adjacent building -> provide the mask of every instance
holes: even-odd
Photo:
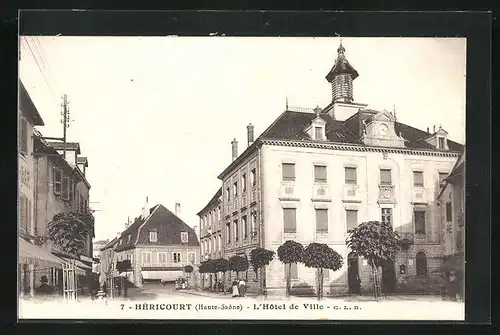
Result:
[[[101,249],[105,247],[109,242],[109,240],[99,240],[92,243],[93,248],[92,255],[93,257],[92,272],[101,275],[102,270],[101,267]]]
[[[132,272],[125,274],[131,282],[137,286],[141,286],[144,281],[172,281],[181,276],[186,276],[183,269],[187,265],[192,265],[194,269],[200,258],[200,245],[195,231],[180,218],[180,204],[176,204],[176,215],[160,204],[148,208],[146,203],[141,215],[134,220],[118,237],[116,244],[108,245],[104,248],[103,253],[109,249],[113,249],[111,268],[113,271],[112,276],[121,275],[116,272],[116,262],[128,259],[132,265]]]
[[[386,266],[382,272],[382,286],[387,293],[394,292],[399,285],[429,277],[442,261],[442,229],[435,200],[440,190],[440,185],[450,173],[464,146],[448,138],[448,133],[441,127],[423,131],[397,121],[396,112],[372,110],[368,105],[354,102],[353,81],[360,75],[346,59],[344,46],[340,45],[334,66],[326,77],[332,88],[332,102],[325,107],[306,112],[286,110],[254,141],[253,126],[248,125],[248,147],[239,155],[236,139],[232,143],[233,162],[218,176],[222,183],[222,250],[225,258],[238,254],[247,254],[258,246],[274,251],[287,240],[294,240],[306,246],[311,242],[326,243],[345,259],[343,268],[338,271],[325,271],[325,289],[332,293],[347,293],[359,273],[364,289],[371,289],[371,271],[366,261],[352,257],[345,243],[349,230],[364,221],[376,220],[390,223],[396,231],[412,242],[409,248],[399,253],[395,262]],[[269,292],[285,290],[285,266],[276,258],[266,268],[265,279]],[[292,286],[300,284],[315,287],[316,272],[300,264],[294,264],[291,270]]]

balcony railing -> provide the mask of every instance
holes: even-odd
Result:
[[[328,199],[329,197],[329,192],[328,183],[316,182],[313,185],[313,199]]]
[[[296,198],[296,190],[295,181],[282,181],[281,184],[280,193],[280,197],[283,198]]]
[[[413,202],[426,202],[425,191],[424,186],[422,185],[414,185],[412,189],[412,196]]]
[[[251,200],[250,200],[252,203],[256,201],[257,201],[257,191],[255,186],[253,186],[251,193]]]

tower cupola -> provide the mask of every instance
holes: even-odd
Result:
[[[337,51],[338,55],[332,68],[326,76],[326,80],[331,84],[332,92],[332,102],[353,103],[353,80],[359,76],[358,72],[350,65],[345,56],[345,49],[341,41]]]

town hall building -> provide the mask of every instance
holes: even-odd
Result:
[[[450,174],[464,146],[448,138],[448,133],[442,128],[424,131],[398,122],[395,113],[370,109],[368,105],[354,102],[354,80],[360,75],[347,60],[344,47],[340,44],[336,61],[326,77],[331,86],[332,100],[327,106],[310,112],[284,111],[257,139],[253,138],[253,126],[248,126],[248,147],[239,155],[236,140],[232,142],[233,160],[218,177],[222,184],[221,194],[223,254],[226,259],[235,254],[248,255],[253,248],[262,247],[274,251],[287,240],[294,240],[306,246],[312,242],[325,243],[342,255],[345,265],[338,271],[324,271],[325,291],[333,294],[347,293],[359,273],[363,289],[371,290],[370,268],[365,260],[351,257],[345,241],[349,230],[362,222],[376,220],[390,223],[396,231],[410,241],[410,247],[397,255],[396,261],[382,270],[382,285],[387,293],[396,291],[400,284],[431,277],[441,263],[443,226],[435,202],[442,182]],[[266,267],[265,279],[269,294],[284,291],[286,283],[285,266],[276,258]],[[292,286],[307,284],[315,288],[316,272],[300,264],[293,264],[291,270]]]

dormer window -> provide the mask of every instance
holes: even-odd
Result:
[[[155,231],[150,231],[149,234],[149,241],[152,242],[157,242],[157,232]]]
[[[310,125],[305,129],[305,132],[309,135],[312,140],[325,140],[325,129],[326,121],[322,119],[319,115],[320,114],[315,114],[318,116],[312,120]]]
[[[315,129],[314,132],[315,136],[314,136],[316,140],[322,140],[324,137],[323,130],[324,128],[319,126],[315,126],[314,129]]]
[[[438,137],[438,149],[445,149],[445,138],[443,137]]]

